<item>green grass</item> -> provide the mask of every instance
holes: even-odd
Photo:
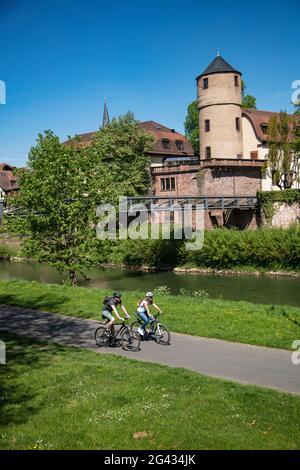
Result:
[[[193,372],[140,362],[116,356],[98,354],[93,352],[23,339],[0,333],[0,339],[7,341],[7,364],[0,367],[1,410],[0,419],[0,449],[199,449],[300,449],[300,397],[251,386],[245,386],[202,376]],[[134,433],[145,433],[145,438],[134,438]]]
[[[245,343],[287,349],[291,349],[292,342],[300,337],[300,308],[285,306],[258,305],[245,302],[229,301],[214,299],[195,298],[188,296],[157,295],[156,301],[166,313],[161,319],[172,331]],[[110,292],[83,288],[74,288],[52,284],[46,284],[17,280],[0,282],[0,303],[14,305],[84,318],[100,319],[100,315],[103,298]],[[136,309],[137,301],[143,297],[141,292],[123,292],[123,300],[129,312],[133,313]]]

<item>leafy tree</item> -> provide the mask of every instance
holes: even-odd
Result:
[[[256,98],[252,95],[250,95],[246,94],[246,88],[247,88],[244,81],[242,79],[242,108],[249,108],[256,109]]]
[[[152,137],[139,129],[131,113],[114,120],[111,125],[97,132],[91,146],[82,145],[78,138],[71,139],[65,144],[61,144],[58,137],[49,130],[38,137],[36,146],[32,148],[29,155],[27,171],[20,175],[20,194],[15,199],[14,203],[26,216],[15,220],[18,231],[26,235],[26,247],[37,254],[40,261],[44,261],[62,272],[68,272],[72,285],[77,285],[77,272],[84,274],[85,270],[95,264],[97,244],[95,225],[97,223],[96,208],[99,204],[108,202],[115,203],[120,195],[128,195],[145,194],[149,186],[149,161],[145,154],[152,142]]]
[[[291,142],[291,136],[293,132],[293,123],[286,112],[281,112],[278,119],[274,115],[270,120],[268,126],[267,142],[269,150],[267,155],[268,163],[268,168],[271,173],[273,184],[277,185],[280,189],[287,189],[291,188],[294,182],[298,179],[299,175],[298,158],[294,151],[294,142]]]
[[[186,136],[190,142],[196,154],[199,155],[199,121],[198,104],[196,99],[188,107],[187,115],[184,123],[185,131]]]

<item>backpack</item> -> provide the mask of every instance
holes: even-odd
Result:
[[[105,296],[103,303],[106,307],[108,302],[108,301],[113,298],[109,296]]]

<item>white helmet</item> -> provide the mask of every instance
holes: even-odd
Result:
[[[152,292],[147,292],[146,297],[152,298],[154,295]]]

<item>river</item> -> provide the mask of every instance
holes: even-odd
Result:
[[[172,294],[179,294],[181,288],[191,291],[204,290],[213,298],[219,298],[249,301],[254,303],[283,304],[300,306],[300,277],[272,277],[265,275],[258,276],[248,275],[239,276],[235,275],[191,274],[180,274],[171,272],[145,273],[120,270],[120,269],[93,269],[88,274],[89,280],[80,280],[80,285],[92,288],[99,288],[124,291],[129,290],[150,291],[159,286],[166,286],[170,288]],[[61,275],[54,269],[46,265],[33,262],[0,262],[0,280],[8,280],[14,278],[26,280],[34,280],[47,283],[60,283],[65,277]]]

